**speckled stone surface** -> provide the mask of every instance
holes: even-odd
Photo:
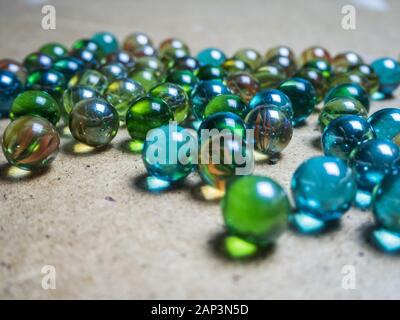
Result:
[[[139,156],[126,152],[123,147],[128,138],[127,130],[121,129],[110,148],[96,154],[74,155],[72,138],[62,137],[60,154],[49,170],[40,175],[15,181],[7,177],[8,166],[2,153],[0,157],[0,298],[74,298],[245,299],[296,298],[327,299],[400,298],[399,257],[387,256],[374,250],[363,238],[372,221],[372,213],[352,209],[345,215],[340,229],[316,237],[307,237],[288,231],[279,240],[275,250],[265,257],[245,263],[229,261],[217,253],[213,244],[223,230],[221,211],[218,203],[200,200],[196,194],[200,180],[195,173],[186,181],[193,189],[185,187],[159,195],[150,194],[141,188],[145,169]],[[230,55],[242,47],[253,47],[263,53],[269,48],[279,44],[289,45],[298,53],[307,46],[318,44],[325,46],[334,54],[349,49],[359,52],[368,62],[379,56],[398,56],[400,39],[399,30],[400,3],[396,1],[378,1],[387,5],[389,11],[377,11],[361,5],[357,5],[357,30],[345,31],[341,28],[341,5],[362,2],[317,0],[279,1],[186,1],[184,6],[181,1],[124,1],[112,2],[105,0],[87,2],[77,1],[50,1],[57,9],[57,30],[45,31],[41,29],[41,1],[0,1],[0,56],[21,59],[47,42],[56,41],[69,46],[78,38],[87,37],[99,30],[109,30],[122,39],[130,32],[141,31],[148,33],[156,43],[171,36],[181,38],[189,44],[194,54],[204,47],[217,46]],[[288,190],[292,173],[303,160],[322,153],[318,147],[319,135],[316,112],[307,120],[307,125],[296,129],[291,142],[276,165],[258,163],[255,173],[269,176],[277,180]],[[41,269],[44,265],[54,265],[57,272],[56,290],[43,290]],[[355,266],[356,290],[345,290],[342,286],[342,268],[346,265]],[[400,106],[400,91],[395,100],[372,104],[372,112],[383,106]],[[8,120],[0,120],[0,133],[4,130]]]

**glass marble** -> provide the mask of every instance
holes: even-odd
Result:
[[[105,61],[105,63],[116,62],[123,64],[126,68],[131,68],[135,66],[135,61],[129,53],[125,51],[119,50],[116,51],[107,55]]]
[[[357,188],[356,183],[356,179],[350,167],[342,160],[336,157],[324,156],[318,156],[309,159],[302,163],[296,170],[292,178],[291,187],[293,197],[296,207],[296,213],[309,215],[323,221],[329,221],[338,219],[349,209],[355,197]]]
[[[221,66],[226,73],[227,75],[232,74],[234,74],[240,72],[251,72],[251,69],[249,65],[243,61],[238,59],[232,58],[228,58],[230,59],[225,60]]]
[[[160,76],[152,69],[146,68],[144,69],[135,69],[128,73],[128,78],[129,78],[138,82],[144,87],[147,92],[161,81]]]
[[[256,108],[257,106],[264,105],[272,106],[276,107],[284,113],[290,120],[293,116],[293,111],[292,104],[289,98],[286,94],[279,90],[275,89],[266,89],[258,92],[250,101],[248,106],[250,110]]]
[[[394,166],[400,157],[400,152],[399,147],[389,140],[378,138],[377,139],[369,140],[361,144],[351,152],[349,159],[349,163],[356,175],[358,187],[360,189],[368,192],[372,192],[373,188],[380,182],[385,175],[392,171]]]
[[[287,57],[293,60],[295,60],[295,55],[293,51],[289,47],[280,45],[282,46],[277,46],[270,49],[265,53],[265,60],[269,60],[276,57],[276,56],[280,56]]]
[[[240,73],[230,74],[226,79],[226,83],[228,88],[234,93],[238,95],[247,103],[251,100],[260,89],[260,86],[257,79],[249,73],[239,72]]]
[[[153,42],[147,34],[139,32],[135,32],[135,33],[130,34],[124,39],[123,44],[123,49],[127,51],[132,53],[136,48],[141,47],[147,45],[153,46]]]
[[[87,48],[82,48],[80,49],[74,49],[74,50],[70,52],[70,55],[82,61],[83,62],[85,67],[88,68],[97,68],[101,63],[101,58],[98,57],[94,52]]]
[[[322,109],[318,120],[321,131],[323,131],[326,126],[332,121],[337,118],[347,115],[354,115],[363,117],[367,119],[368,113],[365,108],[359,100],[353,98],[347,97],[339,97],[331,100],[326,103]]]
[[[6,70],[0,70],[0,118],[8,116],[12,103],[17,95],[21,92],[23,87],[21,83],[15,74],[10,72]]]
[[[277,56],[267,61],[268,64],[271,64],[276,65],[283,69],[287,77],[290,77],[294,75],[297,69],[297,66],[296,61],[288,57],[282,56]]]
[[[361,102],[361,103],[368,112],[370,108],[370,102],[368,93],[359,85],[355,83],[348,83],[346,84],[342,84],[332,88],[328,92],[325,97],[324,102],[326,103],[335,98],[342,97],[348,97],[353,98]]]
[[[27,55],[24,60],[23,63],[24,66],[28,72],[29,73],[39,69],[48,69],[52,67],[53,63],[53,59],[49,56],[43,53],[39,52],[35,52]]]
[[[62,97],[61,110],[61,114],[65,123],[68,124],[69,115],[76,104],[83,100],[94,98],[100,98],[101,95],[94,89],[90,87],[82,86],[78,85],[78,86],[71,87],[65,90]]]
[[[165,82],[154,87],[149,91],[149,95],[154,97],[159,98],[164,101],[168,105],[174,116],[174,120],[181,124],[188,116],[190,111],[190,102],[188,96],[184,90],[179,86],[172,83]]]
[[[303,66],[305,68],[311,68],[319,70],[322,74],[325,79],[329,80],[332,74],[332,68],[330,63],[323,59],[313,59],[315,60],[310,60],[306,62]]]
[[[293,130],[290,118],[277,107],[270,105],[259,105],[248,113],[245,119],[246,127],[254,130],[254,137],[255,149],[260,152],[269,156],[274,156],[284,150],[287,146],[292,138]]]
[[[158,57],[159,55],[159,54],[156,48],[151,45],[145,45],[137,47],[131,52],[130,52],[132,56],[136,58],[145,57]]]
[[[54,60],[55,60],[66,57],[68,54],[68,49],[64,46],[62,44],[56,43],[49,43],[44,45],[39,49],[39,53],[40,52],[47,55],[53,59]]]
[[[134,139],[144,141],[146,137],[147,132],[152,129],[157,128],[174,120],[173,114],[168,105],[161,99],[153,97],[144,97],[133,102],[128,109],[126,117],[126,123],[129,134]]]
[[[364,142],[376,138],[376,135],[372,127],[366,119],[359,116],[349,115],[347,116],[342,116],[330,122],[323,132],[321,142],[324,154],[328,156],[335,156],[344,160],[348,160],[351,151]]]
[[[52,69],[46,70],[39,70],[35,71],[28,76],[26,84],[26,90],[36,90],[45,91],[51,95],[58,101],[61,97],[67,85],[66,79],[62,73],[56,70]]]
[[[78,141],[90,146],[98,148],[109,144],[116,135],[119,127],[119,117],[115,108],[110,104],[104,100],[99,98],[92,98],[83,100],[76,104],[69,115],[69,128],[72,135]]]
[[[305,122],[305,121],[311,114],[314,111],[317,99],[315,90],[311,83],[307,80],[300,78],[292,78],[283,82],[278,88],[280,90],[287,95],[292,103],[293,113],[292,123],[295,126]]]
[[[197,55],[197,59],[199,62],[201,66],[208,65],[216,66],[220,66],[224,63],[226,59],[226,55],[225,54],[222,50],[215,48],[206,48],[198,53]]]
[[[137,82],[130,79],[124,78],[113,81],[109,84],[104,94],[105,99],[117,110],[119,116],[120,122],[125,122],[126,116],[127,111],[131,103],[138,99],[146,95],[145,89]]]
[[[28,90],[18,95],[13,102],[12,106],[10,110],[10,119],[14,120],[19,117],[30,114],[33,115],[40,116],[50,121],[53,125],[57,124],[60,118],[60,108],[57,101],[53,97],[47,93],[43,91],[33,90]]]
[[[243,61],[248,65],[249,65],[252,70],[256,70],[260,65],[262,61],[262,57],[260,53],[254,49],[250,48],[242,48],[244,49],[239,49],[233,56],[233,58]]]
[[[308,80],[313,86],[316,92],[317,98],[317,103],[321,102],[323,99],[329,87],[329,83],[319,70],[318,70],[314,68],[304,67],[302,68],[296,72],[295,76],[301,78]]]
[[[72,52],[77,52],[83,49],[87,50],[92,52],[96,58],[100,60],[105,57],[105,53],[98,43],[92,40],[88,39],[80,39],[75,42],[72,46]]]
[[[190,95],[192,91],[196,86],[199,82],[199,79],[191,72],[187,70],[174,70],[170,72],[169,72],[165,81],[173,83],[182,87],[188,95]]]
[[[367,78],[365,75],[358,73],[348,72],[344,72],[346,73],[341,73],[337,75],[335,75],[331,80],[331,84],[330,82],[331,87],[334,87],[343,84],[349,84],[354,83],[360,85],[368,94],[372,94],[372,92],[369,92],[369,83]]]
[[[206,139],[208,138],[202,136],[202,130],[206,130],[211,131],[209,130],[215,129],[220,132],[224,131],[229,132],[233,135],[244,138],[245,134],[246,126],[242,118],[236,114],[231,112],[219,112],[211,115],[206,118],[201,124],[198,130],[199,134],[199,140]]]
[[[372,67],[366,64],[360,64],[349,68],[348,74],[352,74],[357,75],[364,79],[362,84],[366,91],[371,95],[377,91],[378,91],[379,87],[379,79]]]
[[[231,93],[227,86],[226,86],[221,82],[217,80],[212,80],[208,81],[203,81],[198,83],[194,88],[191,93],[192,111],[196,119],[200,120],[204,119],[204,110],[206,106],[211,100],[213,98],[221,94],[229,94]]]
[[[140,57],[136,59],[136,63],[135,68],[138,69],[151,69],[155,71],[158,76],[163,76],[165,72],[165,68],[163,63],[158,58],[154,57],[150,57],[144,56],[146,57]]]
[[[187,145],[191,145],[193,149],[195,145],[194,137],[189,134],[188,129],[175,125],[171,124],[169,125],[164,125],[148,134],[143,149],[143,161],[149,175],[165,181],[174,182],[183,179],[193,171],[195,160],[190,154],[190,149]],[[186,152],[181,151],[186,149]]]
[[[287,78],[286,75],[285,71],[280,67],[276,65],[271,64],[267,64],[262,66],[255,71],[254,75],[258,81],[261,89],[266,89],[277,88],[281,82],[282,82]]]
[[[259,176],[245,176],[234,180],[228,185],[227,190],[222,202],[222,211],[225,224],[230,234],[235,235],[248,241],[262,246],[266,246],[272,243],[286,230],[289,215],[291,212],[291,206],[287,195],[283,188],[276,182],[270,178]]]
[[[116,51],[117,51],[119,46],[117,38],[111,33],[109,32],[98,32],[92,36],[91,40],[97,43],[104,53],[105,54],[107,55]]]
[[[190,50],[187,44],[182,41],[182,40],[174,38],[164,40],[160,45],[159,48],[159,54],[162,61],[167,62],[190,55]]]
[[[27,71],[24,66],[20,63],[12,59],[1,59],[0,62],[0,70],[5,70],[10,72],[14,74],[22,84],[25,84],[26,79],[27,75]]]
[[[64,76],[67,82],[75,75],[83,71],[85,67],[84,63],[76,57],[69,56],[67,57],[61,58],[56,61],[53,65],[54,70],[61,72]]]
[[[356,53],[351,51],[347,51],[347,52],[340,53],[333,58],[332,62],[332,66],[335,73],[342,73],[347,72],[350,68],[360,64],[363,64],[364,62],[361,56]]]
[[[239,96],[230,94],[222,94],[213,98],[206,106],[204,112],[204,117],[206,118],[215,113],[220,112],[231,112],[236,114],[242,118],[247,114],[247,105]]]
[[[325,48],[318,46],[313,46],[304,50],[301,55],[300,60],[302,65],[303,65],[309,61],[317,59],[324,60],[328,62],[329,63],[331,62],[332,58],[329,52]]]
[[[400,63],[394,59],[390,58],[381,58],[374,61],[371,66],[375,72],[379,79],[379,91],[386,96],[391,96],[395,90],[399,87],[400,83]]]
[[[226,75],[225,71],[219,66],[206,65],[201,67],[200,68],[196,74],[199,79],[203,81],[214,80],[218,80],[222,81],[225,79]]]
[[[118,79],[126,78],[128,74],[127,68],[122,64],[118,62],[111,62],[101,66],[99,70],[101,74],[102,74],[107,78],[108,82],[111,82]]]
[[[170,69],[181,70],[188,70],[195,73],[199,70],[200,66],[200,65],[196,58],[195,58],[191,56],[183,56],[185,57],[178,58],[174,60],[171,62],[169,67]]]
[[[69,87],[77,86],[77,85],[90,87],[94,89],[100,93],[104,92],[108,85],[108,78],[98,71],[96,70],[88,69],[81,73],[80,73],[76,75],[72,78],[71,79],[68,84]]]
[[[8,162],[12,165],[25,170],[33,170],[42,169],[50,164],[57,157],[60,141],[59,134],[50,122],[42,117],[31,115],[27,115],[18,118],[10,123],[4,131],[2,144],[3,152]]]
[[[384,108],[372,114],[368,119],[369,122],[372,126],[378,138],[387,139],[392,141],[400,147],[400,108]]]

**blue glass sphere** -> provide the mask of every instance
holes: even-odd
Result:
[[[379,79],[379,85],[380,83],[379,91],[385,95],[390,96],[397,88],[400,84],[400,63],[394,59],[385,57],[386,58],[381,58],[374,61],[371,66],[377,75]]]
[[[144,164],[149,174],[161,180],[172,182],[180,180],[184,178],[191,173],[194,167],[193,159],[193,155],[189,152],[195,150],[195,139],[188,130],[172,123],[152,130],[148,134],[145,141],[142,154]]]
[[[390,231],[395,232],[400,234],[400,172],[399,171],[389,174],[383,178],[380,184],[374,189],[373,198],[373,203],[372,208],[374,215],[377,224]]]
[[[391,140],[400,147],[400,108],[385,108],[378,111],[371,115],[368,119],[369,122],[372,126],[378,138],[381,138]]]
[[[271,105],[279,109],[286,114],[286,115],[290,120],[293,116],[293,111],[292,104],[289,98],[286,94],[279,90],[275,89],[265,89],[260,91],[250,100],[249,105],[249,109],[253,109],[260,105]]]
[[[315,217],[323,221],[328,221],[337,219],[349,209],[355,197],[357,189],[355,177],[352,171],[345,162],[338,158],[325,156],[318,156],[310,159],[302,163],[295,172],[292,178],[291,188],[296,207],[298,213],[305,213]]]
[[[345,83],[336,86],[331,89],[325,96],[324,103],[326,104],[333,99],[341,97],[342,98],[352,98],[360,101],[368,112],[370,108],[370,101],[368,93],[357,83]]]
[[[22,85],[15,74],[5,70],[0,70],[0,118],[4,117],[8,117],[9,113],[12,103],[17,95],[19,94],[22,89]]]
[[[399,164],[400,152],[399,147],[389,140],[377,138],[375,139],[369,140],[361,144],[351,152],[349,159],[349,163],[356,175],[357,184],[359,189],[371,192],[376,185],[382,180],[384,176],[392,171],[394,167]]]
[[[91,39],[92,40],[99,45],[99,46],[106,55],[114,52],[118,50],[118,46],[119,47],[117,38],[111,33],[109,32],[99,32],[95,34],[94,34]]]
[[[226,56],[222,50],[215,48],[206,48],[198,53],[197,58],[197,59],[201,66],[207,65],[218,66],[222,65],[222,63],[226,60]]]
[[[194,115],[198,120],[202,120],[204,117],[204,111],[207,104],[215,97],[221,94],[229,94],[231,93],[227,86],[224,85],[221,81],[217,80],[212,80],[206,81],[201,82],[196,85],[191,93],[192,110]]]
[[[362,117],[358,116],[350,115],[340,117],[330,122],[323,132],[321,140],[322,147],[325,155],[338,157],[344,160],[347,160],[352,150],[365,141],[373,139],[376,137],[374,130],[368,121]]]

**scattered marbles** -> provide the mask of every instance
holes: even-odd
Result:
[[[400,84],[400,63],[394,59],[390,58],[381,58],[374,61],[371,66],[375,72],[379,79],[379,91],[385,96],[391,96]]]
[[[259,52],[253,49],[249,48],[244,48],[237,51],[236,52],[233,56],[233,58],[240,60],[244,62],[248,65],[249,65],[252,70],[256,70],[260,65],[262,61],[262,58]]]
[[[303,66],[305,68],[313,68],[319,70],[322,74],[325,79],[329,80],[332,74],[332,68],[330,63],[323,59],[313,59],[315,60],[310,60],[306,62]]]
[[[41,69],[47,69],[51,68],[53,63],[53,59],[49,56],[43,53],[39,52],[33,52],[35,53],[31,53],[24,58],[23,64],[27,71],[30,73],[36,70]]]
[[[206,106],[204,112],[204,117],[206,118],[215,113],[220,112],[231,112],[236,114],[242,118],[247,114],[247,105],[239,96],[230,94],[222,94],[213,98]]]
[[[83,100],[76,104],[69,115],[69,128],[72,135],[76,140],[93,147],[102,147],[110,143],[117,133],[119,126],[119,119],[118,114],[114,107],[103,99],[97,98],[92,98]]]
[[[69,56],[67,57],[61,58],[56,61],[53,65],[53,68],[63,74],[67,82],[75,75],[83,71],[85,67],[84,63],[79,59],[75,57]]]
[[[304,67],[302,68],[296,72],[295,76],[301,78],[308,80],[313,86],[316,92],[317,98],[317,103],[321,102],[323,99],[328,89],[329,85],[328,81],[322,74],[318,69],[308,67]]]
[[[204,118],[204,110],[206,106],[211,100],[213,98],[221,94],[227,94],[231,93],[227,86],[226,86],[221,82],[217,80],[212,80],[208,81],[203,81],[198,83],[193,89],[191,93],[192,111],[196,119],[200,120]]]
[[[192,91],[196,86],[199,82],[199,79],[191,72],[187,70],[174,70],[170,72],[169,71],[168,77],[167,75],[166,81],[176,84],[182,87],[188,95],[190,95]]]
[[[363,64],[364,62],[360,55],[354,52],[350,51],[346,52],[344,52],[337,55],[333,58],[332,62],[332,66],[335,73],[342,73],[347,72],[350,68],[360,64]]]
[[[188,70],[195,73],[200,67],[200,65],[196,58],[189,56],[183,56],[185,57],[178,58],[174,60],[170,63],[170,69],[179,70]]]
[[[332,88],[333,89],[329,90],[325,97],[324,102],[326,103],[335,98],[340,97],[348,97],[353,98],[361,102],[361,103],[365,108],[368,113],[370,106],[370,102],[368,94],[361,86],[355,83],[348,83],[346,84],[342,84]]]
[[[129,78],[138,82],[143,86],[146,91],[148,91],[153,87],[159,83],[161,79],[157,72],[155,70],[147,68],[143,68],[145,69],[135,69],[128,73],[128,78]]]
[[[245,176],[234,180],[228,185],[227,190],[222,202],[222,207],[223,217],[227,228],[230,233],[251,242],[262,246],[266,246],[272,243],[286,230],[288,218],[291,211],[290,203],[287,195],[282,187],[276,182],[268,177],[254,176]]]
[[[90,87],[82,86],[78,85],[78,86],[71,87],[65,90],[62,97],[61,110],[61,114],[65,123],[68,124],[69,115],[76,104],[83,100],[94,98],[100,98],[100,94],[94,89]]]
[[[72,46],[72,52],[77,52],[82,50],[83,49],[92,52],[96,58],[100,60],[100,59],[104,58],[106,54],[105,53],[98,43],[92,40],[88,39],[80,39],[75,42]]]
[[[309,215],[323,221],[329,221],[338,219],[349,209],[355,197],[357,188],[355,176],[352,171],[343,160],[335,157],[323,156],[318,156],[309,159],[302,163],[296,170],[292,178],[291,188],[296,207],[296,213]]]
[[[135,61],[129,53],[125,51],[119,50],[116,51],[107,55],[105,61],[106,59],[106,63],[114,62],[118,62],[122,64],[127,68],[133,68],[135,65]]]
[[[61,97],[67,85],[66,79],[62,73],[56,70],[52,69],[48,69],[46,70],[39,70],[35,71],[28,76],[26,84],[26,89],[31,90],[36,90],[45,91],[51,95],[58,101]]]
[[[349,97],[337,97],[325,103],[324,107],[322,109],[318,120],[321,131],[323,131],[326,126],[332,121],[337,118],[347,115],[354,115],[363,117],[367,119],[368,113],[365,108],[359,100]]]
[[[107,88],[104,94],[105,99],[116,109],[119,115],[120,122],[125,122],[126,116],[127,111],[131,103],[138,99],[146,95],[145,89],[137,82],[131,79],[124,78],[122,79],[118,79],[110,83]]]
[[[2,146],[5,157],[10,164],[25,170],[30,170],[41,169],[47,166],[57,157],[60,140],[59,135],[56,130],[50,122],[42,117],[31,115],[25,115],[11,122],[4,131]]]
[[[107,55],[114,52],[118,50],[119,44],[118,46],[118,41],[115,36],[112,33],[108,32],[98,32],[92,36],[91,40],[97,43],[104,53],[105,54]]]
[[[54,60],[55,60],[66,57],[68,54],[68,49],[64,46],[62,44],[56,43],[49,43],[44,45],[39,49],[39,53],[40,52],[47,55]]]
[[[290,120],[293,116],[293,111],[292,104],[289,98],[286,94],[279,90],[275,89],[266,89],[260,91],[250,100],[249,105],[249,109],[253,109],[261,105],[265,105],[272,106],[276,107],[286,114],[286,115]]]
[[[10,110],[10,119],[13,120],[22,116],[27,115],[34,115],[42,117],[48,120],[54,125],[56,125],[60,118],[60,108],[57,101],[49,94],[47,92],[35,90],[28,90],[18,95],[13,102],[12,106]]]
[[[297,69],[297,66],[296,61],[288,57],[282,56],[277,56],[267,61],[268,64],[272,64],[281,67],[284,71],[287,77],[290,77],[294,75]]]
[[[266,89],[277,88],[281,82],[282,82],[287,78],[285,72],[282,68],[277,65],[269,64],[262,66],[255,71],[254,74],[258,81],[261,89]]]
[[[15,74],[6,70],[0,70],[0,118],[8,116],[12,103],[17,95],[22,91],[22,85]]]
[[[386,139],[391,140],[400,147],[400,108],[384,108],[372,114],[368,119],[369,122],[372,126],[378,138]]]
[[[151,69],[155,71],[158,76],[162,76],[165,72],[165,68],[163,63],[158,58],[154,57],[144,56],[145,57],[140,57],[136,59],[136,63],[135,68],[138,69]]]
[[[294,126],[298,125],[304,122],[311,114],[314,111],[317,99],[315,90],[311,83],[307,80],[300,78],[292,78],[283,82],[278,88],[280,90],[288,96],[292,104],[293,111],[293,115],[292,122]]]
[[[241,72],[236,73],[228,75],[226,79],[226,83],[228,88],[234,93],[238,95],[247,103],[251,100],[260,89],[260,86],[257,79],[249,73]]]
[[[1,59],[0,62],[0,70],[5,70],[10,72],[14,74],[22,84],[25,84],[26,79],[27,75],[27,71],[24,66],[20,63],[14,60],[10,59]]]
[[[199,62],[201,66],[208,65],[216,66],[220,66],[225,62],[226,58],[226,56],[224,52],[219,49],[215,48],[208,48],[201,51],[197,54],[197,59]]]
[[[265,60],[269,60],[276,57],[276,56],[280,56],[287,57],[293,60],[295,60],[295,55],[293,51],[289,47],[285,46],[277,46],[268,50],[265,54]]]
[[[221,66],[226,73],[227,74],[234,74],[240,72],[251,72],[251,69],[249,65],[243,61],[238,59],[233,58],[229,58],[223,62]]]
[[[245,119],[246,127],[250,129],[254,129],[254,137],[255,149],[260,152],[273,157],[287,147],[292,137],[293,131],[290,118],[278,107],[271,105],[258,105],[248,113]]]
[[[70,80],[68,84],[69,88],[77,85],[90,87],[94,89],[100,93],[104,92],[108,85],[108,78],[98,71],[96,70],[88,69],[81,73],[77,74],[72,78]]]
[[[162,61],[167,62],[190,55],[190,51],[188,46],[182,40],[174,38],[164,40],[160,45],[159,48],[159,54]]]
[[[128,74],[127,68],[122,64],[118,62],[111,62],[101,66],[100,70],[99,68],[100,73],[101,73],[107,78],[108,82],[111,82],[118,79],[126,78]]]
[[[301,55],[300,60],[302,64],[303,65],[308,62],[312,60],[319,59],[327,61],[329,63],[331,63],[332,58],[330,54],[325,48],[317,46],[313,46],[304,50]]]
[[[133,102],[128,109],[126,117],[126,123],[129,134],[134,139],[144,141],[146,137],[147,132],[152,129],[157,128],[174,120],[173,114],[168,105],[161,99],[153,97],[144,97]]]
[[[136,48],[141,47],[147,45],[153,46],[153,45],[152,41],[149,36],[145,34],[140,32],[136,32],[136,33],[129,34],[124,40],[123,45],[123,49],[127,51],[132,53]]]
[[[199,79],[203,81],[214,80],[218,80],[222,81],[225,79],[226,75],[224,70],[219,66],[207,65],[205,65],[201,67],[200,68],[196,74]]]
[[[207,136],[203,137],[202,134],[202,130],[210,131],[215,129],[219,132],[229,132],[233,135],[244,138],[245,136],[246,125],[245,124],[241,117],[234,113],[230,112],[219,112],[211,115],[206,118],[201,124],[198,130],[199,134],[199,138],[200,140],[209,138]]]
[[[143,162],[149,174],[150,175],[162,180],[173,182],[183,179],[193,171],[195,162],[190,153],[190,149],[187,144],[195,146],[194,141],[187,129],[171,124],[168,125],[164,125],[152,131],[147,135],[143,150]],[[183,152],[183,147],[186,152]]]
[[[362,117],[353,115],[348,115],[337,118],[330,122],[323,132],[321,140],[322,147],[325,155],[330,156],[335,156],[344,160],[348,160],[351,151],[364,142],[368,140],[374,139],[376,135],[372,127],[366,119]]]

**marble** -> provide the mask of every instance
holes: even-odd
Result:
[[[377,111],[371,115],[368,119],[369,122],[372,126],[378,138],[387,139],[392,141],[400,147],[400,108],[384,108]]]

